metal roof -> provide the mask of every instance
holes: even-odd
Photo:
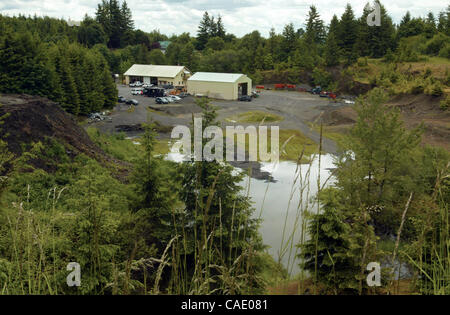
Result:
[[[245,74],[229,73],[222,73],[202,72],[198,72],[188,79],[188,81],[199,81],[220,82],[224,82],[233,83],[240,79]]]
[[[157,77],[174,78],[182,71],[185,70],[185,66],[179,66],[157,65],[147,65],[135,64],[123,74],[129,76]]]

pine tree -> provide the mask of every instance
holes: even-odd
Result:
[[[226,34],[225,28],[222,21],[222,18],[219,14],[217,22],[217,29],[216,36],[221,38],[224,39]]]
[[[323,21],[321,19],[316,7],[313,4],[310,8],[307,19],[305,38],[308,43],[321,44],[325,41],[325,29]]]
[[[356,60],[355,45],[357,39],[358,27],[357,22],[354,15],[353,10],[350,4],[347,4],[345,11],[342,16],[340,20],[339,27],[339,31],[337,35],[337,40],[340,47],[343,55],[346,59],[347,63],[351,63]]]
[[[334,66],[339,64],[339,47],[337,43],[336,37],[334,33],[330,33],[328,36],[325,47],[324,55],[325,61],[327,66]]]
[[[297,39],[297,35],[295,31],[293,23],[288,23],[290,24],[285,25],[282,35],[283,35],[282,48],[284,54],[284,58],[287,59],[287,58],[295,49]]]
[[[211,20],[209,16],[208,12],[205,12],[202,20],[200,23],[197,34],[196,42],[196,46],[197,50],[201,50],[205,49],[207,43],[210,36],[210,30]]]
[[[103,75],[102,82],[104,87],[103,92],[105,97],[104,108],[111,109],[116,105],[118,96],[118,92],[111,75],[111,73],[106,65],[104,65],[103,70]]]
[[[132,18],[132,14],[130,9],[128,6],[126,1],[125,0],[122,4],[120,12],[121,14],[121,30],[122,36],[121,43],[121,47],[125,47],[127,44],[131,43],[132,39],[134,26],[134,22]]]
[[[384,56],[389,49],[393,50],[394,46],[395,28],[391,18],[389,17],[385,8],[378,0],[377,2],[380,7],[380,15],[381,24],[380,26],[372,27],[367,25],[367,17],[370,12],[369,8],[364,9],[362,17],[358,20],[358,36],[356,46],[359,55],[377,58]],[[405,16],[403,21],[407,21],[410,17]]]

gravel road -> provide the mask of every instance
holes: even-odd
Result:
[[[212,104],[217,106],[218,120],[225,126],[234,124],[225,119],[237,114],[257,110],[264,111],[284,117],[284,121],[273,123],[283,129],[297,129],[317,143],[320,138],[319,134],[310,128],[308,123],[313,122],[325,111],[348,105],[340,103],[334,103],[328,99],[306,93],[292,91],[280,91],[266,90],[261,92],[260,96],[251,102],[212,100]],[[129,106],[124,104],[118,104],[111,115],[113,123],[103,122],[93,123],[89,126],[94,126],[106,133],[113,133],[117,131],[115,127],[121,125],[132,125],[149,122],[151,119],[157,121],[162,125],[168,126],[183,125],[189,125],[192,120],[192,115],[200,115],[201,110],[195,103],[194,97],[188,96],[177,104],[159,105],[155,103],[155,99],[143,96],[131,95],[129,87],[118,85],[119,95],[138,100],[140,104],[130,111]],[[323,150],[330,153],[336,153],[336,146],[334,142],[328,139],[323,139]],[[170,134],[161,135],[161,137],[170,137]],[[249,124],[238,123],[244,126]]]

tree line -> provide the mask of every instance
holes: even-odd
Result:
[[[215,17],[206,12],[199,24],[196,37],[192,37],[189,33],[167,36],[156,30],[149,33],[135,28],[131,13],[126,1],[121,4],[116,0],[101,0],[94,17],[85,16],[79,27],[71,27],[65,21],[46,17],[26,17],[20,15],[16,17],[0,16],[2,50],[5,56],[2,60],[3,91],[34,93],[47,96],[62,103],[71,113],[87,114],[90,110],[112,106],[112,88],[103,86],[111,83],[104,73],[89,77],[87,81],[82,78],[83,73],[73,60],[69,62],[64,52],[57,62],[71,64],[73,68],[64,70],[49,59],[51,51],[60,46],[59,50],[77,46],[83,57],[77,58],[83,68],[95,63],[95,71],[106,71],[99,54],[106,60],[111,75],[115,73],[122,74],[135,63],[185,65],[192,71],[233,72],[246,73],[257,83],[261,83],[281,73],[288,73],[282,78],[293,83],[305,80],[304,72],[309,81],[302,83],[318,84],[326,86],[332,84],[329,73],[330,67],[349,66],[360,58],[381,58],[387,62],[418,61],[422,55],[450,57],[450,5],[436,17],[431,12],[425,17],[412,17],[408,11],[399,24],[395,25],[381,2],[381,27],[369,27],[365,21],[370,11],[366,8],[358,19],[349,3],[341,17],[335,15],[327,26],[316,7],[312,5],[305,19],[305,27],[296,29],[293,23],[287,24],[279,35],[272,28],[267,39],[256,30],[239,38],[232,34],[227,33],[221,16]],[[14,69],[20,65],[39,69],[48,68],[42,73],[55,72],[41,76],[57,76],[58,80],[50,79],[26,85],[22,80],[14,80],[13,72],[20,77],[26,71]],[[25,41],[36,50],[33,54],[10,46],[11,41],[23,36],[28,37]],[[23,61],[18,65],[6,55],[9,48]],[[159,42],[167,40],[171,42],[164,55],[161,50]],[[98,98],[103,89],[109,96]],[[82,81],[88,87],[89,93],[85,93]],[[33,80],[33,70],[26,80]],[[72,85],[71,81],[81,83]]]

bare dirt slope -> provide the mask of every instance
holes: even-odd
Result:
[[[17,95],[9,94],[7,95],[0,95],[0,116],[7,114],[4,119],[4,123],[0,127],[0,135],[8,144],[9,150],[17,156],[21,155],[24,147],[29,144],[38,142],[50,138],[64,145],[68,154],[74,156],[82,153],[103,163],[124,164],[110,157],[91,140],[83,128],[80,127],[74,117],[66,112],[56,103],[42,97],[26,95]]]
[[[440,108],[439,104],[442,98],[421,94],[419,95],[399,95],[392,98],[386,105],[400,109],[402,118],[407,128],[414,128],[423,123],[425,128],[422,143],[442,147],[450,151],[450,110],[444,111]],[[343,129],[349,127],[355,122],[357,117],[356,113],[350,106],[346,106],[331,110],[323,114],[322,118],[325,125],[330,126],[335,130]]]

